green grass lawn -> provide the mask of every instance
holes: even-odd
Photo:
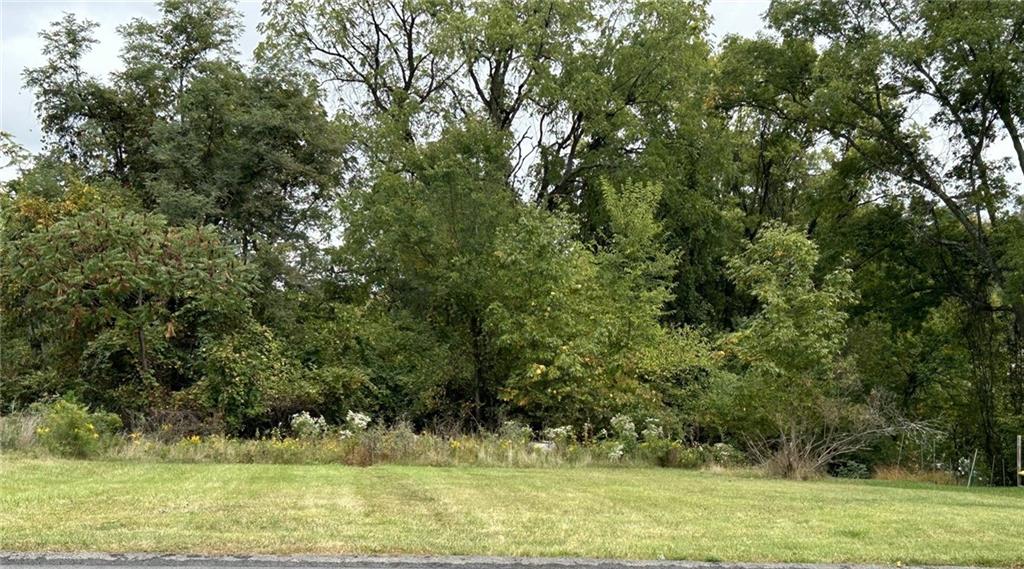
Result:
[[[298,466],[276,465],[201,465],[6,459],[0,465],[0,550],[131,551],[210,553],[370,553],[466,554],[756,561],[794,561],[1012,565],[1024,563],[1024,490],[963,488],[838,481],[795,482],[669,469],[539,469]]]

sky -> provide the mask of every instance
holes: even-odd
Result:
[[[100,40],[83,60],[84,69],[94,76],[103,77],[118,69],[121,44],[115,28],[135,18],[155,19],[158,15],[156,3],[143,0],[0,0],[0,130],[12,133],[16,141],[33,153],[42,150],[39,125],[36,119],[32,94],[23,88],[21,74],[25,68],[41,65],[45,60],[41,52],[42,42],[38,34],[52,22],[61,18],[65,11],[99,23],[95,36]],[[713,17],[712,35],[718,40],[731,33],[753,36],[761,29],[761,15],[768,6],[769,0],[711,0],[710,10]],[[261,19],[260,10],[261,2],[256,0],[240,0],[237,6],[244,18],[245,30],[238,49],[244,55],[249,55],[260,39],[255,27]]]
[[[116,32],[117,27],[136,18],[155,19],[159,16],[156,2],[146,0],[0,0],[0,130],[11,133],[16,141],[34,154],[42,150],[41,136],[32,94],[23,87],[21,74],[25,68],[39,66],[44,62],[39,32],[68,12],[96,22],[100,25],[95,33],[98,41],[82,62],[86,72],[102,78],[119,68],[121,41]],[[768,7],[770,0],[710,0],[710,12],[713,18],[711,34],[716,44],[727,35],[734,34],[752,37],[763,29],[761,16]],[[261,0],[238,0],[237,7],[243,16],[244,28],[238,47],[242,56],[249,56],[260,40],[256,27],[261,20]],[[1008,138],[996,142],[989,150],[990,157],[999,158],[1012,156],[1012,146]],[[942,136],[932,136],[931,150],[941,157],[946,151],[946,142]],[[1012,168],[1009,181],[1024,187],[1024,172]],[[0,169],[0,182],[16,176],[14,168]]]
[[[39,125],[35,115],[33,95],[22,85],[22,73],[24,69],[41,65],[46,60],[41,52],[43,43],[38,34],[67,11],[96,22],[100,25],[94,33],[98,41],[83,60],[83,69],[94,76],[103,77],[120,68],[119,55],[122,43],[116,32],[117,27],[137,18],[158,19],[159,13],[155,2],[135,0],[0,0],[0,129],[12,133],[16,141],[33,153],[42,149]],[[260,19],[260,1],[240,1],[237,8],[244,14],[245,30],[239,45],[240,53],[251,54],[259,39],[255,28]]]

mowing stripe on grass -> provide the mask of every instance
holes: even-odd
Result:
[[[1014,489],[966,488],[851,481],[792,482],[714,473],[659,469],[532,469],[254,465],[204,465],[18,460],[0,463],[0,549],[26,551],[167,552],[213,554],[400,554],[479,555],[778,562],[885,563],[963,565],[1011,565],[1024,563],[1024,492]]]

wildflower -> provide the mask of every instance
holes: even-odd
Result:
[[[350,410],[346,416],[346,420],[349,425],[360,431],[365,430],[371,421],[371,417],[368,415]]]
[[[528,425],[524,425],[516,421],[509,420],[503,423],[499,430],[499,435],[502,439],[510,441],[526,442],[534,436],[532,430]]]
[[[617,415],[611,419],[611,425],[619,440],[635,442],[637,438],[637,435],[635,425],[630,417],[626,415]]]
[[[317,438],[321,436],[326,432],[327,428],[326,420],[321,416],[312,416],[306,411],[292,415],[290,423],[293,433],[300,438]]]
[[[573,439],[574,435],[574,430],[571,424],[559,427],[547,428],[542,432],[542,436],[547,440],[558,443],[565,443]]]
[[[609,460],[618,461],[623,457],[624,453],[624,444],[618,443],[613,446],[608,455]]]
[[[644,441],[649,442],[655,441],[664,438],[664,432],[656,419],[650,418],[647,420],[645,429],[640,433]]]

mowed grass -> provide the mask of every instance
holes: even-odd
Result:
[[[200,465],[7,459],[0,465],[0,550],[220,553],[404,554],[465,554],[755,561],[971,564],[1014,566],[1024,562],[1024,490],[944,487],[844,481],[793,482],[727,474],[661,469],[534,469],[256,465]]]

